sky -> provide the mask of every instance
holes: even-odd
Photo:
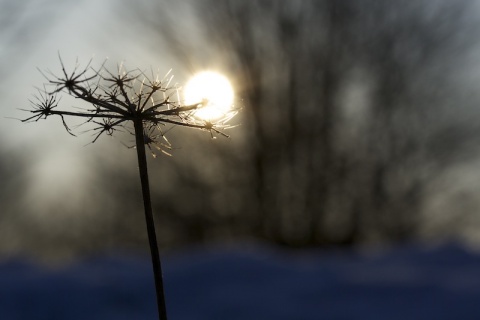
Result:
[[[113,175],[125,175],[126,179],[136,168],[136,155],[131,148],[133,141],[127,133],[111,139],[104,137],[94,144],[90,144],[95,134],[86,127],[75,128],[76,138],[68,134],[59,119],[29,123],[22,123],[17,120],[29,117],[28,111],[38,88],[42,89],[47,81],[44,76],[62,74],[60,56],[67,72],[71,72],[77,65],[80,71],[91,61],[91,67],[98,68],[103,62],[111,70],[116,70],[120,63],[127,68],[145,70],[147,74],[158,74],[160,79],[169,72],[174,76],[172,83],[184,84],[196,73],[205,68],[214,69],[220,66],[212,59],[201,66],[181,65],[161,39],[145,39],[145,35],[137,28],[137,22],[131,19],[123,1],[112,0],[99,2],[90,0],[72,1],[42,0],[14,4],[1,0],[2,15],[0,21],[8,27],[0,36],[1,50],[0,72],[9,76],[1,81],[0,92],[2,104],[0,122],[0,141],[3,153],[18,156],[24,161],[8,164],[10,157],[4,156],[6,167],[20,166],[12,177],[4,178],[12,189],[17,185],[24,185],[21,191],[14,191],[18,201],[13,201],[15,209],[11,210],[4,208],[4,222],[0,232],[7,244],[1,251],[7,255],[22,251],[17,227],[25,231],[25,222],[44,234],[55,225],[60,226],[55,221],[69,221],[76,226],[94,224],[100,225],[112,218],[105,212],[82,212],[76,216],[69,214],[99,199],[109,208],[115,207],[118,200],[107,197],[101,188],[105,181],[99,181],[96,172],[104,166],[114,171]],[[188,31],[192,36],[192,43],[202,41],[195,37],[195,20],[188,5],[176,4],[174,8],[183,8],[178,13],[169,8],[169,2],[165,1],[166,13],[178,15],[184,22],[178,27]],[[66,95],[62,95],[59,108],[67,109],[79,103]],[[185,148],[188,143],[196,143],[190,140],[183,144],[175,145],[177,159],[186,155]],[[79,123],[67,118],[67,124],[73,128]],[[172,161],[168,156],[158,161]],[[12,197],[4,193],[7,200],[11,202]],[[210,134],[205,134],[205,140],[210,140]],[[134,174],[132,184],[138,182]],[[11,212],[12,218],[7,217],[7,212]],[[175,144],[175,136],[171,141]]]
[[[25,188],[14,193],[20,199],[15,212],[23,212],[11,220],[12,227],[0,226],[4,238],[13,240],[18,232],[16,225],[21,226],[25,219],[32,221],[33,227],[40,226],[46,233],[55,219],[82,225],[82,218],[101,219],[101,225],[110,219],[107,214],[99,218],[97,212],[87,213],[82,217],[67,216],[68,209],[81,207],[86,201],[91,201],[91,193],[100,194],[98,187],[101,183],[91,169],[100,167],[102,163],[106,166],[118,166],[115,175],[127,175],[135,169],[135,153],[124,146],[132,142],[127,138],[103,139],[94,144],[90,144],[92,137],[88,131],[74,138],[67,134],[60,121],[51,120],[25,124],[15,120],[27,117],[28,113],[20,109],[28,109],[36,87],[41,87],[45,80],[41,73],[51,71],[55,74],[61,72],[58,56],[60,54],[67,70],[73,70],[77,60],[81,68],[93,59],[92,65],[98,66],[108,58],[107,64],[113,68],[122,63],[131,68],[152,69],[162,75],[173,69],[175,82],[186,83],[192,74],[205,67],[222,68],[222,53],[212,53],[209,44],[210,40],[200,36],[197,25],[202,17],[196,17],[186,2],[173,5],[174,1],[164,0],[165,13],[174,16],[178,22],[171,27],[183,35],[190,34],[191,48],[202,48],[194,52],[195,60],[189,64],[180,64],[174,53],[163,40],[147,35],[136,27],[137,15],[126,13],[121,1],[109,0],[100,2],[91,0],[75,1],[26,1],[16,9],[8,0],[2,0],[0,4],[1,11],[0,22],[8,26],[7,32],[0,34],[0,72],[8,76],[0,81],[0,93],[2,105],[0,111],[0,140],[4,162],[12,168],[19,163],[8,164],[13,155],[22,155],[22,170],[15,173],[12,185],[28,181]],[[446,216],[444,221],[436,212],[455,212],[461,202],[463,210],[473,212],[464,218],[469,228],[467,238],[473,242],[479,242],[477,229],[480,224],[480,216],[472,213],[480,206],[479,198],[470,192],[479,186],[475,162],[466,161],[453,170],[440,172],[428,192],[446,196],[432,198],[426,219],[433,221],[431,230],[432,238],[438,237],[436,223],[443,228],[450,225],[449,219],[456,220],[455,215]],[[358,105],[368,108],[368,84],[353,89],[343,99],[362,100]],[[235,138],[228,142],[235,146],[244,144],[248,123],[233,130]],[[218,159],[209,159],[205,164],[204,177],[214,177]],[[188,139],[176,152],[176,159],[190,156],[185,150],[198,140]],[[22,245],[14,241],[4,252],[16,252]],[[358,117],[359,110],[348,109],[348,117]],[[472,80],[479,79],[473,66],[469,76]],[[449,236],[458,232],[453,229],[440,231]],[[60,101],[66,105],[75,103],[65,97]],[[61,215],[51,209],[59,207],[65,209]],[[209,154],[200,154],[197,158],[208,159]],[[464,94],[468,99],[471,95],[467,87]],[[116,199],[107,199],[107,206]],[[161,159],[162,163],[176,160]],[[447,113],[445,121],[450,121]],[[21,215],[28,211],[28,216]],[[427,238],[430,231],[426,229]]]

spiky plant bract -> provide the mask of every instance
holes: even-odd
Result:
[[[166,320],[167,316],[160,255],[158,247],[150,195],[145,144],[155,157],[154,149],[169,155],[170,144],[161,128],[166,125],[179,126],[208,131],[212,136],[216,134],[228,137],[222,130],[230,128],[226,123],[235,115],[235,111],[228,112],[225,117],[216,121],[215,123],[195,117],[195,111],[205,106],[206,100],[190,105],[182,105],[178,92],[178,87],[171,84],[172,76],[167,75],[161,80],[155,75],[148,76],[140,70],[127,70],[120,64],[115,73],[108,70],[104,63],[97,70],[91,66],[92,60],[84,67],[80,69],[77,62],[74,70],[68,73],[59,54],[62,73],[58,76],[51,72],[42,73],[48,81],[31,102],[33,107],[27,111],[33,114],[21,122],[34,122],[54,116],[58,116],[69,135],[75,136],[64,118],[71,117],[85,118],[83,125],[93,125],[94,143],[102,135],[113,135],[120,127],[131,133],[135,136],[135,146],[137,153],[147,231],[154,275],[159,319]],[[88,107],[83,106],[78,109],[66,110],[57,109],[59,100],[57,96],[62,93],[86,102]]]

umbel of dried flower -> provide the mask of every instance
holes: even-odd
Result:
[[[47,80],[43,87],[31,102],[33,108],[28,110],[32,115],[21,122],[34,122],[54,116],[58,116],[69,135],[76,136],[66,122],[67,117],[85,118],[83,125],[92,125],[94,134],[92,142],[97,141],[101,135],[112,135],[119,130],[130,132],[135,136],[135,147],[137,152],[147,228],[154,275],[158,310],[160,320],[167,320],[161,264],[151,204],[145,146],[149,148],[155,158],[157,150],[168,156],[171,146],[162,129],[167,124],[208,131],[213,137],[217,135],[229,137],[222,131],[232,127],[227,123],[237,112],[233,110],[225,113],[224,117],[213,122],[208,120],[200,119],[195,116],[195,111],[209,104],[206,99],[190,105],[183,105],[179,96],[179,86],[171,84],[173,76],[168,74],[160,80],[158,76],[148,76],[142,71],[137,69],[129,71],[120,64],[114,74],[106,68],[104,62],[97,70],[91,66],[92,60],[83,68],[79,68],[78,61],[72,72],[67,72],[63,62],[59,54],[62,72],[59,77],[50,72],[42,73]],[[71,110],[62,110],[58,108],[60,94],[66,94],[84,102],[81,107]]]

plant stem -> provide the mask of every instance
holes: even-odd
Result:
[[[164,289],[162,271],[159,251],[157,241],[153,216],[150,193],[148,175],[144,138],[144,131],[142,119],[134,119],[134,126],[139,169],[144,205],[147,230],[152,262],[155,283],[157,304],[159,316],[159,320],[167,320]]]

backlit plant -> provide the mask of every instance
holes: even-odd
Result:
[[[48,81],[32,101],[32,109],[26,110],[33,114],[21,122],[34,122],[51,117],[58,116],[69,135],[76,136],[67,123],[66,118],[71,117],[84,118],[83,125],[90,125],[94,135],[92,143],[96,141],[103,135],[112,135],[120,130],[128,132],[135,136],[135,147],[137,152],[140,178],[142,190],[147,230],[154,274],[159,319],[167,320],[161,263],[156,235],[150,195],[146,156],[146,145],[155,157],[155,150],[170,155],[171,146],[165,135],[166,130],[161,130],[167,125],[178,126],[208,131],[213,136],[218,135],[229,137],[222,131],[231,127],[226,123],[236,114],[235,110],[222,108],[221,116],[216,115],[214,120],[199,116],[199,111],[211,107],[208,95],[199,97],[198,101],[184,105],[177,85],[171,85],[172,76],[166,75],[161,81],[158,76],[148,76],[141,70],[126,70],[121,64],[115,73],[108,70],[104,64],[97,69],[92,68],[91,61],[83,68],[79,69],[78,64],[68,73],[60,57],[61,75],[57,76],[51,72],[42,73]],[[59,94],[66,94],[85,103],[72,109],[59,109]]]

